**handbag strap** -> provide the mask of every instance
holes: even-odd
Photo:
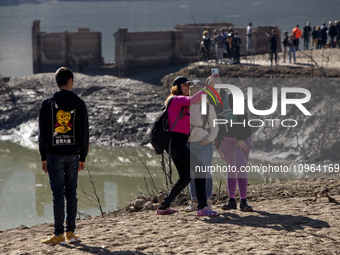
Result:
[[[180,114],[178,114],[174,124],[171,130],[171,132],[172,132],[177,122],[179,117],[183,114],[184,110],[183,109],[183,105],[179,113]]]

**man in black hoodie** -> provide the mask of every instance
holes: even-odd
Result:
[[[268,39],[270,43],[270,57],[271,65],[273,65],[273,55],[275,55],[275,63],[277,66],[277,44],[279,40],[279,38],[277,34],[275,29],[272,30],[272,34],[271,37],[268,33]]]
[[[45,245],[54,245],[62,243],[72,243],[80,240],[78,236],[74,234],[77,209],[77,201],[76,192],[78,175],[78,171],[85,169],[85,159],[87,155],[89,143],[89,130],[87,109],[84,101],[71,91],[73,87],[73,74],[71,70],[65,67],[60,67],[55,74],[55,79],[59,89],[53,93],[53,95],[46,98],[41,102],[39,109],[39,149],[41,157],[42,169],[48,175],[53,196],[54,228],[54,235],[41,241]],[[66,198],[66,234],[64,237],[64,218],[65,220],[64,198]]]
[[[336,47],[336,43],[334,42],[334,38],[336,38],[337,34],[337,32],[336,27],[332,24],[334,23],[329,22],[329,28],[328,32],[330,37],[331,48],[335,48]]]
[[[323,23],[323,25],[321,27],[321,45],[324,49],[327,42],[327,33],[328,29],[325,23]]]

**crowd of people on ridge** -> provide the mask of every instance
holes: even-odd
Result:
[[[285,63],[287,58],[290,64],[292,56],[295,64],[296,62],[295,52],[299,50],[300,39],[303,40],[303,50],[327,48],[340,48],[340,21],[335,21],[333,24],[330,20],[327,27],[325,22],[321,25],[311,27],[309,20],[301,31],[298,24],[293,28],[290,34],[286,31],[283,31],[283,37],[282,41],[283,51],[283,59],[282,63]],[[200,44],[201,48],[201,54],[205,62],[207,62],[214,57],[216,64],[221,63],[240,64],[240,46],[242,43],[237,31],[234,31],[232,25],[229,29],[223,28],[219,30],[215,29],[213,37],[209,37],[209,33],[207,30],[203,32],[202,40]],[[277,57],[279,38],[277,32],[274,28],[269,35],[268,33],[269,49],[271,64],[273,64],[273,59],[275,56],[275,63],[277,66]],[[256,30],[253,31],[253,24],[250,22],[246,29],[246,51],[248,55],[253,53],[253,37],[256,36]]]

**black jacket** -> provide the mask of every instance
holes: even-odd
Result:
[[[216,140],[216,147],[220,147],[220,144],[224,137],[233,137],[238,139],[236,140],[245,140],[250,137],[252,133],[252,129],[248,124],[248,118],[247,114],[243,114],[245,115],[237,115],[236,122],[241,122],[245,121],[245,127],[242,125],[238,124],[234,124],[231,128],[230,123],[224,124],[219,124],[219,128],[218,133]],[[218,104],[215,108],[216,113],[218,119],[225,119],[224,111],[222,106]],[[226,95],[227,97],[227,93],[224,89],[220,89],[220,98],[223,103]],[[231,94],[228,94],[228,100],[231,110],[232,108],[233,102],[233,98]]]
[[[273,50],[277,50],[277,44],[279,40],[279,36],[276,34],[274,34],[268,39],[270,43],[270,49]]]
[[[303,37],[305,38],[309,38],[310,34],[312,30],[310,26],[305,26],[303,29]]]
[[[319,31],[313,30],[312,33],[312,37],[313,39],[317,39],[321,37],[321,32]]]
[[[288,46],[288,41],[289,37],[287,35],[282,41],[283,46],[286,47]]]
[[[328,28],[325,26],[324,25],[321,29],[321,37],[322,39],[326,39],[327,38],[327,34]]]
[[[330,27],[328,33],[329,31],[329,35],[335,37],[337,35],[337,31],[334,25]]]
[[[242,42],[239,36],[235,36],[233,39],[233,43],[234,47],[239,47]]]
[[[84,162],[87,155],[89,143],[89,132],[88,115],[85,102],[74,93],[68,90],[60,89],[53,93],[53,95],[46,98],[41,102],[39,109],[39,149],[42,161],[46,160],[47,154],[70,155],[80,155],[79,161]]]

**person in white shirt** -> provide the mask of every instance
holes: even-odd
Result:
[[[201,111],[201,101],[197,102],[198,103],[190,105],[190,136],[188,141],[187,146],[200,160],[206,168],[212,164],[213,148],[213,142],[217,136],[218,130],[218,125],[214,126],[214,119],[217,119],[216,113],[214,108],[212,104],[207,104],[207,114],[202,116]],[[191,203],[184,211],[189,212],[196,211],[198,203],[197,202],[196,192],[194,179],[192,179],[190,183]],[[206,180],[206,189],[207,203],[209,207],[211,207],[212,191],[212,179],[210,171],[207,171]],[[194,80],[193,83],[194,83],[191,87],[191,95],[199,92],[200,88],[204,88],[206,86],[199,80]]]
[[[249,24],[246,30],[246,37],[247,41],[246,48],[247,53],[250,53],[252,51],[253,39],[253,32],[252,23],[249,23]]]

